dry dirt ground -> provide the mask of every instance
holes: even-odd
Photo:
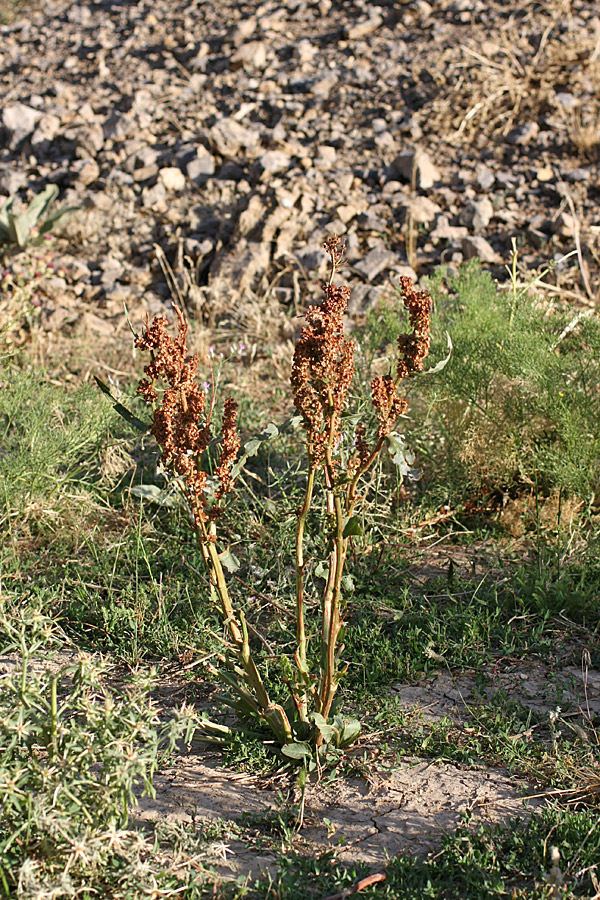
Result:
[[[361,777],[341,777],[312,784],[307,788],[303,827],[294,848],[312,854],[336,848],[340,859],[348,863],[363,861],[379,870],[389,858],[401,853],[425,854],[438,848],[441,836],[452,831],[466,812],[471,813],[473,824],[499,822],[528,815],[528,810],[543,805],[545,792],[538,793],[534,782],[516,778],[503,769],[478,766],[460,766],[415,758],[394,762],[378,760],[375,737],[353,754],[366,760]],[[213,862],[224,874],[256,876],[267,867],[275,868],[276,850],[257,849],[256,837],[265,821],[281,807],[281,792],[290,784],[284,776],[262,778],[224,768],[216,753],[196,750],[179,757],[171,768],[162,772],[156,782],[156,798],[143,798],[136,816],[140,822],[162,818],[185,822],[219,818],[243,824],[235,840],[216,841],[212,848]],[[568,667],[555,674],[539,663],[505,662],[496,668],[482,697],[477,689],[475,676],[441,673],[413,685],[392,685],[391,692],[411,715],[416,728],[421,721],[438,721],[443,718],[465,725],[478,703],[503,690],[507,699],[526,705],[538,714],[548,714],[560,706],[562,715],[574,722],[600,714],[600,672]],[[244,824],[249,815],[252,823]]]

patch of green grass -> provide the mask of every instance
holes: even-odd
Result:
[[[357,594],[352,606],[346,638],[348,658],[354,661],[348,675],[347,683],[370,689],[400,680],[411,680],[443,666],[454,668],[479,668],[492,659],[502,656],[542,656],[547,659],[553,652],[547,611],[532,613],[517,594],[489,579],[480,579],[475,584],[462,580],[450,587],[446,581],[433,580],[419,591],[407,581],[406,576],[390,565],[385,568],[385,580],[357,579]]]
[[[84,385],[73,389],[57,386],[42,374],[10,368],[5,371],[0,400],[0,527],[17,543],[38,534],[50,534],[60,530],[61,522],[68,529],[79,510],[94,498],[94,489],[101,480],[101,463],[102,451],[110,437],[114,445],[116,434],[123,434],[123,429],[93,388]]]
[[[595,812],[576,812],[555,806],[533,815],[529,821],[515,820],[505,825],[471,827],[467,822],[442,840],[442,850],[422,859],[405,854],[394,858],[386,869],[387,879],[362,890],[360,896],[366,900],[385,898],[396,900],[492,900],[509,897],[519,900],[542,900],[556,894],[558,880],[563,879],[570,897],[591,898],[597,894],[594,879],[600,856],[600,824]],[[315,859],[290,855],[284,860],[274,884],[257,884],[255,896],[265,900],[314,900],[333,893],[341,892],[369,874],[366,866],[341,867],[333,851]],[[558,864],[553,873],[553,847],[559,850]]]
[[[217,618],[211,615],[207,586],[201,570],[202,562],[199,552],[185,550],[185,556],[177,540],[165,541],[165,534],[153,529],[139,508],[123,525],[123,531],[107,538],[100,525],[91,535],[84,535],[75,547],[67,540],[58,539],[36,553],[7,559],[1,569],[5,583],[13,588],[15,607],[18,599],[39,605],[60,622],[65,631],[83,647],[115,655],[134,665],[145,659],[158,659],[168,662],[193,651],[193,655],[214,649],[208,632],[218,628]]]
[[[107,687],[107,669],[83,654],[71,665],[53,664],[52,654],[65,640],[50,620],[31,609],[19,614],[0,606],[0,655],[10,661],[0,679],[0,897],[88,894],[127,897],[127,883],[152,884],[155,865],[143,867],[150,848],[141,834],[129,829],[130,808],[135,804],[135,788],[151,794],[153,775],[182,736],[194,728],[195,718],[186,713],[175,713],[167,723],[161,723],[156,706],[149,696],[149,680],[139,677],[116,692]]]

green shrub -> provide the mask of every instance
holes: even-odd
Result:
[[[183,710],[161,726],[157,708],[148,696],[149,679],[136,679],[117,692],[106,687],[104,667],[81,653],[73,664],[56,664],[49,653],[61,637],[51,621],[32,610],[20,617],[0,609],[0,656],[10,655],[0,682],[0,896],[72,896],[86,889],[99,896],[117,896],[114,887],[126,883],[134,872],[140,893],[152,881],[142,859],[148,854],[147,838],[129,828],[129,812],[136,788],[152,794],[152,778],[161,759],[173,749],[178,738],[192,727],[192,718]],[[109,879],[113,882],[110,891],[104,889]]]
[[[463,266],[455,276],[442,268],[426,284],[434,300],[432,355],[446,353],[446,331],[455,345],[450,363],[439,372],[419,382],[420,403],[428,408],[428,425],[420,433],[421,464],[427,459],[429,481],[443,482],[451,494],[473,490],[493,491],[523,484],[548,492],[556,491],[588,497],[597,488],[600,474],[600,322],[597,316],[583,316],[576,310],[557,307],[525,293],[501,290],[475,260]],[[360,337],[367,361],[377,347],[393,342],[403,327],[399,318],[400,303],[396,301],[371,312]],[[422,416],[415,412],[416,427]],[[416,397],[413,408],[420,409]]]

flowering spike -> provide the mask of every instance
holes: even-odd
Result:
[[[178,334],[173,338],[167,332],[168,322],[164,316],[156,316],[151,324],[148,319],[144,332],[136,338],[135,344],[139,349],[151,351],[152,361],[143,369],[147,377],[138,384],[138,392],[146,402],[154,404],[152,434],[161,448],[161,460],[164,466],[182,478],[185,492],[197,526],[208,520],[204,490],[208,476],[200,467],[202,456],[213,438],[206,417],[206,392],[199,384],[197,378],[198,359],[196,355],[188,355],[187,342],[187,324],[180,310],[175,307],[178,323]],[[221,485],[216,494],[217,501],[232,488],[230,470],[240,445],[236,429],[236,404],[232,399],[225,402],[223,425],[223,445],[217,473]],[[161,400],[154,385],[159,379],[166,383]],[[217,513],[213,508],[211,518]]]
[[[219,500],[234,487],[231,475],[231,469],[236,458],[241,445],[241,441],[237,429],[237,404],[231,397],[225,400],[222,424],[222,437],[221,452],[218,465],[215,474],[220,482],[220,486],[215,495],[215,500]]]
[[[398,339],[399,357],[397,367],[397,374],[399,379],[412,376],[423,369],[424,359],[429,353],[430,342],[431,310],[432,303],[430,294],[426,291],[415,292],[412,286],[412,281],[410,277],[404,276],[399,279],[402,293],[404,306],[408,309],[412,334],[401,334]]]
[[[346,395],[354,373],[354,342],[345,337],[343,319],[350,293],[349,287],[336,286],[329,282],[323,284],[324,298],[321,306],[310,305],[306,314],[306,323],[296,344],[292,366],[291,381],[295,407],[302,416],[307,435],[312,467],[318,467],[322,462],[326,444],[334,445],[339,437],[341,412],[344,406]]]

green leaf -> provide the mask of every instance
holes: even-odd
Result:
[[[309,744],[305,742],[296,742],[285,745],[282,749],[282,753],[289,758],[297,760],[310,759],[312,756],[312,750]]]
[[[94,379],[97,385],[101,391],[114,400],[114,398],[109,387],[96,376],[94,375]]]
[[[241,563],[233,553],[228,549],[220,554],[219,558],[223,566],[228,572],[232,573],[236,571],[240,568]]]
[[[12,215],[15,241],[19,247],[25,247],[30,238],[32,229],[36,226],[46,211],[54,201],[58,195],[59,191],[57,185],[51,184],[46,187],[41,193],[35,196],[25,211]]]
[[[297,415],[289,418],[282,423],[279,427],[279,431],[282,433],[286,433],[294,430],[302,423],[303,419],[302,415]]]
[[[448,351],[449,349],[448,355],[434,366],[430,369],[424,371],[423,374],[428,375],[436,374],[444,369],[450,360],[453,350],[453,345],[452,340],[450,334],[446,332]]]
[[[322,578],[327,579],[329,572],[329,566],[325,563],[320,560],[314,570],[314,576],[318,578]]]
[[[337,734],[337,732],[335,728],[327,723],[324,717],[321,714],[314,712],[311,717],[323,738],[326,743],[330,743]]]
[[[343,720],[343,726],[341,732],[341,738],[339,746],[342,747],[346,747],[354,743],[360,734],[362,729],[360,721],[354,718]]]
[[[58,196],[59,190],[57,184],[49,184],[42,192],[34,197],[28,207],[25,215],[32,225],[35,225],[49,208]]]
[[[256,454],[262,442],[259,438],[254,438],[245,443],[244,448],[244,454],[243,454],[246,459]]]
[[[269,423],[262,432],[260,436],[263,440],[271,440],[279,436],[279,430],[278,426],[273,423]]]
[[[341,580],[342,590],[346,593],[353,593],[355,589],[354,581],[351,574],[343,575]]]
[[[173,508],[179,505],[179,497],[171,491],[165,490],[155,485],[136,485],[130,489],[130,493],[141,498],[147,502],[155,503],[161,506]]]
[[[357,517],[353,516],[348,518],[344,526],[343,533],[343,537],[346,538],[350,536],[359,536],[363,534],[363,531],[360,522]]]
[[[240,474],[249,458],[256,455],[262,443],[272,440],[278,437],[282,432],[287,431],[290,427],[295,427],[294,422],[297,420],[301,421],[301,417],[295,417],[292,419],[288,419],[280,427],[273,423],[269,423],[260,434],[252,438],[245,443],[243,450],[231,470],[231,475],[232,479],[237,478]]]
[[[254,708],[242,698],[219,693],[214,695],[214,701],[222,703],[234,710],[243,718],[250,718],[255,716],[256,712]],[[219,679],[225,682],[227,681],[222,672],[219,672]],[[235,680],[232,678],[229,683],[234,684]]]
[[[411,468],[415,458],[414,455],[406,446],[404,442],[404,436],[396,432],[391,432],[387,437],[389,447],[389,451],[392,458],[392,462],[397,466],[401,477],[407,476],[417,481],[421,476],[421,471]]]
[[[124,420],[143,433],[147,433],[150,431],[151,425],[145,423],[137,417],[121,404],[116,402],[112,405],[115,410]]]
[[[134,329],[132,325],[127,307],[124,301],[123,306],[126,320],[131,333],[135,339],[138,336]]]
[[[21,248],[25,247],[30,233],[30,225],[27,219],[26,214],[9,212],[9,237],[11,241]]]
[[[82,208],[74,205],[69,207],[62,207],[49,215],[40,226],[39,231],[40,238],[51,231],[57,229],[61,224],[65,224],[73,215]]]
[[[96,376],[94,374],[94,379],[97,385],[103,393],[110,397],[113,402],[113,408],[123,419],[143,433],[149,433],[151,425],[144,422],[132,413],[125,407],[115,399],[109,387]]]

